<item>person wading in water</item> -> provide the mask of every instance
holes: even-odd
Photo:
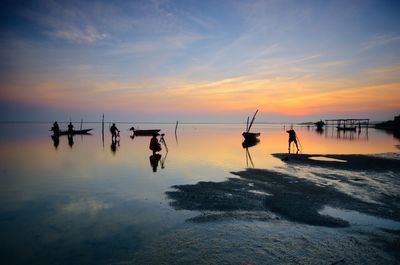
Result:
[[[289,135],[289,140],[288,151],[290,155],[290,151],[291,143],[294,142],[295,144],[297,149],[296,154],[299,152],[299,148],[298,146],[296,133],[293,129],[292,127],[290,130],[286,131]]]

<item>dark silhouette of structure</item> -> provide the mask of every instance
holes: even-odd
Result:
[[[119,131],[120,132],[116,126],[114,122],[110,128],[110,131],[112,136],[112,140],[116,140],[119,135]]]
[[[296,154],[300,151],[299,150],[297,139],[296,133],[293,129],[292,127],[290,130],[286,131],[289,135],[288,146],[288,152],[290,155],[291,149],[291,143],[294,142],[296,146],[297,149]]]
[[[316,122],[315,125],[317,128],[317,132],[323,132],[323,128],[325,125],[325,121],[324,123],[321,119],[320,121]]]

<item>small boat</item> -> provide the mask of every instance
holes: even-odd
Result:
[[[247,149],[248,148],[249,148],[258,144],[261,141],[256,137],[258,136],[254,136],[252,139],[251,137],[245,138],[245,139],[242,143],[242,147]]]
[[[159,135],[159,133],[161,129],[154,129],[142,130],[138,130],[133,127],[132,126],[129,130],[133,131],[133,135],[136,136],[153,136],[155,133],[155,135]]]
[[[63,131],[58,131],[60,132],[56,133],[53,134],[58,136],[65,135],[87,135],[91,134],[89,132],[94,129],[85,129],[81,130],[74,130],[71,132],[67,131],[69,130]]]
[[[243,132],[242,135],[245,139],[254,139],[260,136],[260,133],[259,133]]]
[[[248,140],[253,140],[260,136],[260,133],[251,133],[250,130],[252,126],[255,119],[255,117],[258,112],[258,110],[257,110],[254,115],[249,125],[249,117],[247,118],[246,131],[247,132],[243,132],[242,135],[245,139],[245,141]]]

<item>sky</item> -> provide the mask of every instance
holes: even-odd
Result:
[[[21,121],[84,120],[98,121],[105,112],[106,119],[119,121],[156,122],[242,122],[256,110],[260,110],[257,120],[265,122],[294,121],[313,121],[330,118],[370,118],[374,120],[386,120],[400,114],[400,12],[400,1],[284,1],[226,1],[220,0],[184,1],[153,0],[143,1],[66,1],[45,0],[41,1],[0,1],[0,121],[16,120]]]

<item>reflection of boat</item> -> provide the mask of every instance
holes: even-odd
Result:
[[[141,130],[137,130],[133,127],[132,126],[129,130],[133,131],[133,135],[136,136],[153,136],[154,134],[159,135],[159,131],[162,129],[155,129]]]
[[[249,125],[249,117],[247,118],[246,131],[247,132],[243,132],[242,135],[245,139],[245,141],[248,140],[253,140],[260,136],[260,133],[251,133],[250,130],[252,126],[255,119],[255,117],[258,112],[258,110],[257,110],[254,115]]]
[[[56,134],[55,132],[55,135],[61,136],[62,135],[87,135],[91,134],[89,132],[94,129],[85,129],[81,130],[73,130],[72,132],[68,131],[60,131]]]
[[[242,143],[242,147],[244,148],[248,148],[256,145],[261,141],[257,138],[245,138],[245,139]]]

